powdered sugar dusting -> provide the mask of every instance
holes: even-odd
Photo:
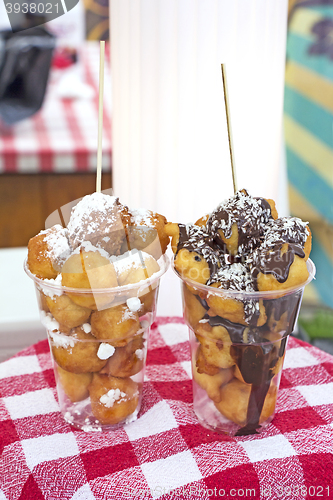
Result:
[[[148,227],[152,225],[152,212],[147,209],[141,208],[139,209],[131,210],[133,224],[139,226],[148,226]]]
[[[117,255],[120,251],[121,244],[125,237],[125,232],[122,217],[123,215],[129,219],[127,208],[120,204],[118,198],[97,192],[90,195],[85,196],[72,210],[68,225],[69,239],[71,244],[74,249],[84,241],[91,241],[95,246],[105,248],[109,253]]]
[[[62,275],[60,274],[54,279],[43,279],[43,285],[46,284],[50,284],[51,286],[52,287],[42,286],[41,287],[44,294],[52,299],[56,296],[61,296],[63,292],[62,291]]]
[[[101,255],[109,260],[110,260],[110,256],[107,251],[106,252],[103,248],[97,247],[94,245],[89,241],[83,241],[73,252],[73,254],[79,254],[81,250],[85,252],[97,252]]]
[[[118,388],[114,389],[111,389],[105,394],[100,397],[100,401],[105,407],[109,408],[113,407],[114,403],[119,400],[122,399],[126,398],[126,393],[123,392]]]
[[[59,331],[59,322],[53,317],[51,313],[47,313],[41,309],[40,314],[40,318],[43,325],[49,331]]]
[[[58,224],[46,230],[41,232],[40,234],[45,234],[44,240],[47,244],[48,248],[47,253],[52,263],[54,263],[57,267],[61,267],[62,263],[67,259],[71,252],[68,239],[68,230]]]
[[[60,332],[50,332],[50,336],[55,347],[59,348],[60,347],[66,349],[70,347],[73,348],[75,344],[76,340],[71,336],[67,336],[63,334]]]

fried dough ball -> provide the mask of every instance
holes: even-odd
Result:
[[[238,366],[236,365],[235,364],[234,371],[234,377],[243,383],[246,384],[246,383]],[[247,384],[250,385],[252,384]]]
[[[92,335],[101,340],[107,339],[116,347],[126,345],[140,328],[139,314],[136,312],[131,311],[126,305],[121,304],[104,310],[93,312],[91,318]]]
[[[72,301],[70,297],[64,294],[60,296],[55,296],[52,298],[47,296],[45,299],[47,306],[49,310],[53,316],[59,323],[61,325],[69,329],[79,326],[88,321],[91,313],[91,310],[85,307],[79,305]]]
[[[212,316],[219,316],[227,319],[233,322],[246,325],[261,326],[266,322],[267,318],[264,305],[262,300],[256,300],[248,298],[244,301],[240,298],[217,292],[218,293],[209,293],[206,300],[211,310],[209,313]],[[208,284],[214,288],[234,292],[255,292],[255,283],[253,277],[244,265],[240,263],[235,263],[231,264],[225,264],[213,275],[209,279]]]
[[[310,255],[312,236],[309,226],[299,218],[295,217],[282,217],[275,220],[272,220],[267,223],[264,238],[263,245],[267,247],[272,246],[278,242],[283,242],[298,246],[304,251],[304,257],[306,261]]]
[[[244,307],[244,303],[237,299],[230,298],[226,298],[218,295],[208,294],[207,302],[210,307],[210,311],[207,313],[213,316],[219,316],[227,319],[233,322],[245,325],[249,325],[249,320],[246,319],[245,314]],[[265,324],[267,318],[266,315],[262,300],[259,300],[258,304],[259,310],[258,318],[256,320],[253,324],[256,326],[261,326]],[[218,287],[218,284],[213,284],[212,287]]]
[[[288,310],[285,310],[277,320],[275,317],[275,311],[274,308],[268,319],[267,324],[271,332],[276,333],[286,331],[289,323],[289,317]]]
[[[259,291],[276,290],[284,290],[291,287],[295,287],[305,282],[308,278],[309,274],[305,260],[297,255],[292,256],[295,257],[290,265],[291,256],[288,250],[288,243],[284,244],[279,252],[278,259],[274,264],[274,268],[268,267],[266,265],[266,272],[259,272],[257,279],[257,286]],[[273,257],[268,259],[271,261]],[[267,272],[271,270],[273,272]]]
[[[94,373],[92,382],[89,387],[89,391],[90,395],[92,412],[101,424],[108,424],[113,425],[123,421],[136,410],[139,402],[139,385],[130,378],[117,378],[102,374]]]
[[[179,224],[175,223],[168,222],[165,226],[165,231],[167,235],[167,236],[171,238],[171,247],[174,254],[177,252],[179,240]]]
[[[148,292],[143,295],[140,295],[140,300],[142,305],[138,311],[140,315],[141,316],[153,311],[155,308],[155,303],[157,300],[158,287]]]
[[[131,221],[131,226],[127,228],[128,236],[128,250],[136,249],[143,250],[157,259],[163,254],[164,254],[169,243],[169,237],[164,229],[167,222],[166,218],[164,216],[150,210],[142,209],[138,209],[136,210],[132,210]]]
[[[92,334],[84,332],[83,328],[77,327],[69,337],[62,336],[64,342],[63,346],[59,345],[58,342],[51,341],[51,347],[53,356],[57,364],[62,368],[67,371],[75,373],[99,372],[105,365],[107,361],[106,359],[99,359],[98,354],[100,344]],[[55,339],[59,340],[58,335]],[[55,338],[51,334],[51,338]]]
[[[56,365],[56,371],[58,375],[59,382],[63,391],[72,402],[78,402],[86,399],[89,395],[88,387],[92,380],[92,373],[75,373],[69,372]]]
[[[213,236],[215,240],[225,252],[234,255],[245,255],[250,253],[257,245],[264,232],[265,224],[277,214],[273,200],[268,201],[263,198],[254,198],[248,194],[246,190],[236,191],[236,195],[220,204],[210,215],[207,222],[207,232]]]
[[[220,265],[220,259],[219,250],[215,248],[212,238],[208,234],[203,227],[193,225],[175,224],[167,225],[166,230],[172,237],[171,243],[174,253],[175,251],[174,266],[180,276],[202,284],[206,284],[211,275],[216,272]]]
[[[118,258],[114,263],[118,278],[118,282],[120,286],[137,283],[147,279],[160,270],[160,267],[152,255],[139,251],[132,251],[134,252],[129,252]],[[147,293],[146,289],[145,293]]]
[[[207,312],[207,308],[204,307],[205,301],[201,299],[198,295],[194,294],[189,290],[187,285],[184,282],[182,287],[183,299],[183,303],[184,317],[187,323],[194,329],[200,320],[204,317]]]
[[[140,297],[134,295],[126,300],[126,303],[130,310],[134,312],[138,312],[140,317],[150,312],[155,312],[155,304],[157,299],[158,291],[158,287],[151,289],[153,287],[148,287],[142,292],[144,292],[143,296],[141,290],[136,290]],[[118,302],[118,304],[123,303],[122,297],[120,297],[121,302]],[[116,305],[118,299],[116,299],[114,304]],[[147,291],[148,288],[151,291]]]
[[[210,268],[208,262],[203,258],[196,252],[185,249],[180,249],[176,255],[174,263],[176,269],[182,277],[187,278],[191,280],[202,284],[206,284],[210,276]]]
[[[117,276],[112,262],[95,249],[97,251],[86,251],[80,250],[80,252],[72,254],[66,261],[62,268],[62,284],[67,287],[83,289],[94,289],[113,288],[118,285]],[[108,292],[104,294],[100,292],[94,294],[88,292],[86,293],[68,293],[72,300],[79,305],[93,309],[101,309],[110,305],[114,298],[114,292]]]
[[[222,387],[220,392],[221,398],[220,402],[215,403],[216,408],[227,418],[240,426],[244,426],[247,422],[247,413],[251,390],[251,385],[246,384],[235,378],[232,381]],[[268,390],[260,416],[259,425],[265,421],[274,413],[277,394],[277,389],[275,385],[271,385],[270,389]]]
[[[30,271],[38,277],[44,279],[55,279],[59,273],[60,270],[63,263],[70,254],[70,249],[67,237],[67,230],[58,224],[46,230],[41,232],[29,240],[28,245],[28,256],[27,263]]]
[[[116,347],[113,355],[108,360],[106,365],[100,373],[122,378],[131,377],[143,369],[145,356],[144,343],[143,334],[137,335],[125,346],[121,347]]]
[[[233,369],[219,369],[215,374],[209,375],[206,373],[201,373],[198,368],[196,363],[192,362],[192,366],[193,380],[203,389],[207,392],[208,397],[217,403],[221,400],[221,395],[220,388],[225,384],[229,382],[233,377]]]
[[[251,391],[251,386],[241,382],[237,379],[233,379],[233,380],[220,389],[220,402],[214,405],[224,416],[233,422],[241,426],[245,426],[247,419],[248,404]]]
[[[221,369],[218,367],[214,365],[209,364],[205,358],[202,351],[202,346],[199,344],[196,354],[196,371],[200,374],[206,374],[210,376],[213,376],[219,373]]]
[[[81,245],[84,241],[89,241],[93,246],[104,249],[111,255],[119,255],[122,244],[126,237],[126,229],[131,223],[128,208],[120,203],[118,198],[101,193],[96,192],[81,199],[77,205],[73,207],[68,225],[69,238],[72,248],[75,249]]]
[[[41,290],[38,289],[37,297],[39,308],[42,311],[46,312],[46,313],[50,311],[48,306],[47,303],[47,298],[48,296],[44,294]]]
[[[201,227],[206,226],[208,219],[210,214],[207,214],[203,216],[196,221],[195,224],[196,225]]]
[[[231,341],[227,329],[222,326],[216,326],[212,327],[207,323],[203,323],[198,326],[195,333],[201,345],[202,353],[208,364],[221,368],[229,368],[233,366],[235,362],[230,352]]]
[[[306,223],[295,217],[283,218],[272,221],[268,224],[264,239],[259,248],[257,248],[252,257],[253,268],[253,272],[257,280],[257,286],[259,291],[272,290],[283,290],[287,288],[297,286],[306,281],[309,275],[306,264],[307,259],[311,249],[311,232]]]

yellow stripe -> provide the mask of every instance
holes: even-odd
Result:
[[[333,264],[333,226],[329,226],[328,224],[314,224],[310,227],[313,234],[328,257]]]
[[[311,282],[310,284],[305,287],[304,292],[302,306],[306,306],[306,303],[313,304],[319,304],[322,302],[317,291],[315,287]]]
[[[316,211],[290,183],[288,186],[289,193],[290,211],[292,215],[302,218],[305,221],[309,221],[309,225],[312,233],[317,239],[329,259],[333,262],[333,226],[323,222],[323,218]]]
[[[310,9],[297,8],[292,17],[289,27],[289,31],[301,36],[306,37],[312,36],[311,31],[313,24],[319,21],[323,18],[322,14],[321,14]]]
[[[318,139],[289,116],[285,114],[284,119],[284,128],[286,145],[300,158],[314,169],[315,169],[317,174],[324,178],[327,183],[333,186],[333,150]]]
[[[308,203],[306,199],[289,183],[288,186],[289,195],[290,211],[292,215],[302,218],[305,221],[309,221],[311,226],[312,223],[321,222],[323,217],[316,211],[312,205]]]
[[[333,113],[333,82],[320,76],[314,72],[292,61],[289,61],[286,67],[285,80],[286,84],[324,108]]]

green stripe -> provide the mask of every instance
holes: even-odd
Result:
[[[322,15],[326,18],[332,18],[333,16],[333,5],[329,6],[329,5],[325,6],[312,6],[306,7],[309,9],[314,12],[316,12]]]
[[[284,103],[284,110],[289,115],[298,123],[331,148],[333,148],[333,115],[324,108],[311,101],[287,85],[285,86]]]
[[[329,223],[333,224],[333,189],[326,183],[324,179],[317,174],[312,168],[295,154],[290,147],[286,147],[286,151],[288,174],[289,181],[297,191],[299,191],[302,195]]]
[[[332,81],[333,81],[333,66],[328,54],[320,55],[314,55],[308,54],[308,50],[315,41],[314,35],[311,35],[311,38],[306,38],[291,32],[288,34],[287,45],[287,60],[292,60],[299,64],[308,68],[322,76]]]
[[[320,297],[324,303],[333,308],[333,267],[331,262],[316,237],[312,234],[313,237],[312,242],[311,258],[315,264],[316,268],[316,278],[313,283]]]

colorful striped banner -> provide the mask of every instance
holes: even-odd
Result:
[[[333,2],[326,0],[309,0],[298,3],[293,10],[289,25],[287,45],[287,59],[285,85],[284,123],[291,213],[309,222],[312,233],[313,248],[311,255],[317,269],[316,279],[308,289],[304,299],[324,303],[333,308]]]

